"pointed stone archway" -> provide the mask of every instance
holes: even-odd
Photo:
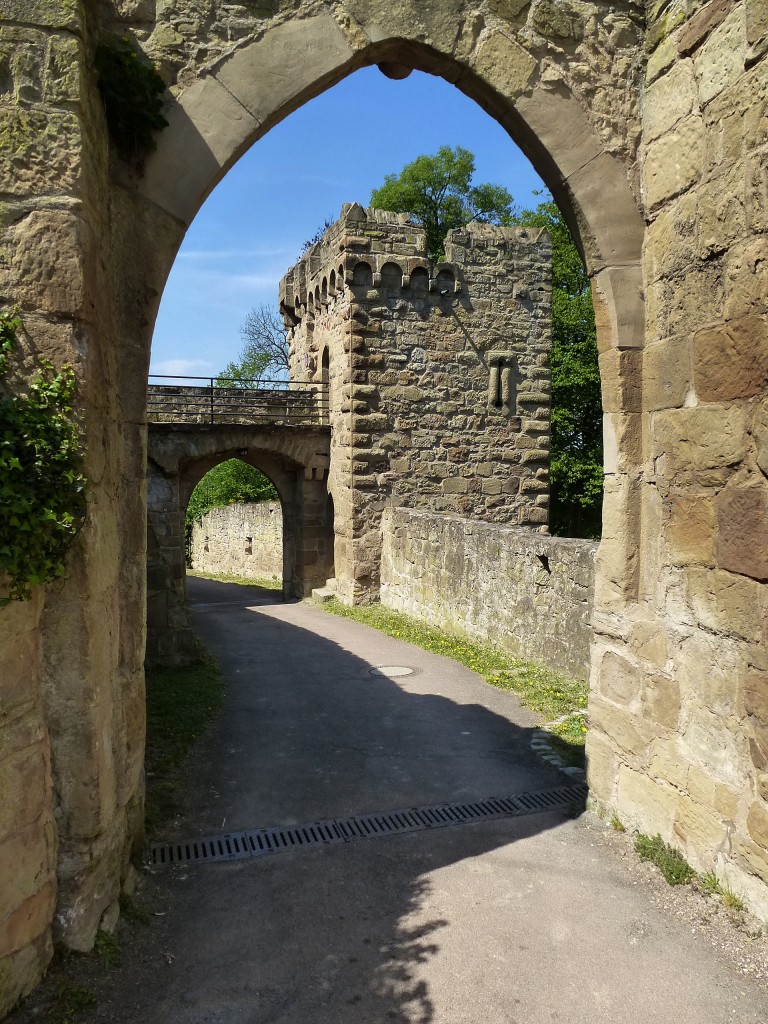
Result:
[[[3,614],[0,676],[12,683],[0,729],[10,779],[33,779],[13,793],[0,830],[4,864],[19,865],[0,907],[1,1010],[30,988],[50,959],[52,934],[73,948],[89,948],[103,913],[115,903],[141,835],[144,690],[146,383],[152,326],[166,278],[186,229],[207,195],[243,151],[307,100],[364,65],[379,64],[396,77],[416,67],[454,83],[501,124],[529,156],[577,233],[591,278],[598,322],[606,440],[605,528],[598,559],[589,756],[592,792],[632,825],[677,841],[697,868],[717,871],[754,906],[768,913],[768,806],[765,702],[768,536],[765,295],[767,25],[762,0],[711,2],[671,17],[667,6],[619,0],[551,4],[542,0],[298,0],[289,7],[262,1],[243,7],[210,0],[203,20],[189,0],[168,4],[8,0],[3,16],[12,23],[11,87],[3,102],[10,159],[3,161],[3,300],[22,307],[25,351],[75,365],[86,444],[90,508],[63,581]],[[129,34],[161,65],[169,87],[168,122],[141,178],[111,153],[93,65],[95,43],[107,34]]]

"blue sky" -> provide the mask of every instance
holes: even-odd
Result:
[[[475,183],[487,181],[506,185],[520,207],[533,207],[542,199],[532,193],[544,187],[530,164],[501,127],[466,96],[441,79],[418,72],[399,82],[386,79],[375,67],[360,70],[295,112],[257,143],[234,166],[204,204],[189,229],[169,277],[156,323],[152,347],[152,373],[208,376],[221,371],[229,360],[236,360],[242,345],[240,327],[250,309],[264,302],[276,306],[278,281],[298,257],[303,243],[328,219],[336,219],[344,201],[367,203],[372,189],[380,185],[386,173],[395,173],[421,153],[434,153],[440,145],[462,145],[476,156]]]

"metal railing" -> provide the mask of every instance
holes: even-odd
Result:
[[[155,375],[149,375],[147,413],[149,423],[202,424],[252,424],[267,423],[305,425],[320,425],[328,422],[328,384],[316,382],[291,382],[284,380],[271,380]]]

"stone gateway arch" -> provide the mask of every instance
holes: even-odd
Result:
[[[91,947],[102,915],[116,902],[142,840],[144,702],[146,383],[153,322],[165,280],[187,227],[209,192],[243,152],[299,105],[362,66],[376,64],[395,78],[414,68],[440,75],[477,101],[527,153],[562,208],[581,245],[592,282],[598,327],[606,441],[604,529],[598,556],[592,652],[589,776],[593,799],[631,824],[674,841],[697,868],[716,871],[762,915],[768,916],[768,324],[768,14],[764,0],[293,0],[206,0],[5,0],[1,25],[1,303],[21,308],[25,352],[75,366],[87,456],[88,514],[62,581],[0,611],[0,1011],[36,983],[50,958],[53,937],[77,950]],[[111,145],[93,64],[99,42],[127,36],[158,65],[167,84],[164,127],[142,173],[124,163]]]

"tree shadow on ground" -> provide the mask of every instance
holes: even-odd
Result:
[[[284,605],[274,591],[190,578],[190,597],[196,627],[222,666],[226,691],[224,710],[191,755],[184,774],[183,811],[165,838],[191,838],[240,829],[303,823],[329,817],[507,795],[569,784],[568,778],[540,762],[529,748],[534,721],[511,696],[489,688],[461,666],[313,608]],[[435,997],[464,999],[477,981],[464,973],[482,933],[463,935],[465,911],[455,867],[564,823],[564,813],[550,813],[371,840],[235,863],[179,865],[151,873],[141,895],[161,917],[126,952],[123,965],[102,988],[93,1021],[181,1024],[383,1024],[427,1024],[436,1019]],[[394,658],[414,673],[396,682],[370,671]],[[482,919],[505,922],[502,914],[492,905],[467,912]],[[469,895],[474,902],[485,899],[482,886]],[[365,649],[365,659],[348,648]]]

